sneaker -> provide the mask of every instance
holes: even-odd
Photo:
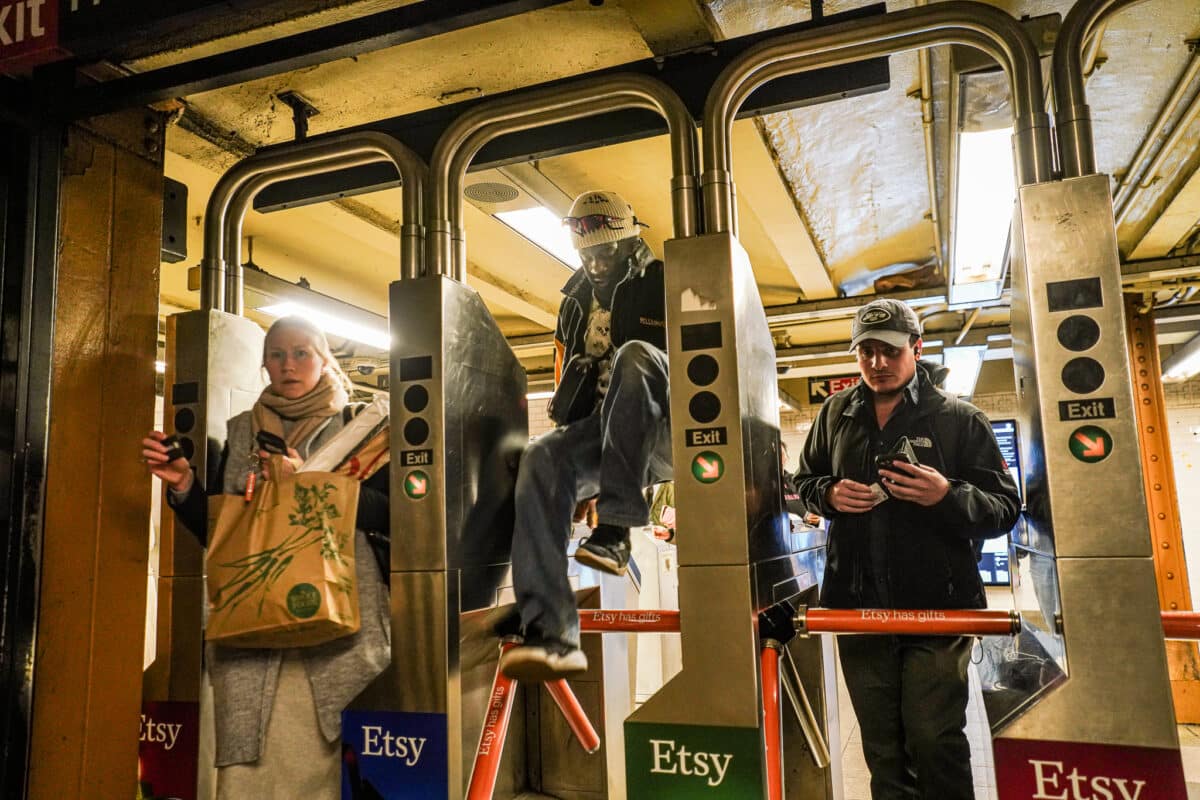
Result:
[[[601,524],[596,529],[593,535],[581,541],[574,556],[579,563],[597,570],[617,576],[625,575],[629,561],[631,549],[629,529],[609,525]]]
[[[579,647],[555,640],[540,638],[531,638],[503,653],[500,659],[500,669],[507,678],[528,683],[553,681],[583,674],[588,668],[587,658]]]

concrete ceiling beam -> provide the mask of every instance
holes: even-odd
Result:
[[[754,187],[754,191],[739,194],[739,201],[749,206],[761,222],[766,233],[803,295],[811,299],[835,298],[837,292],[788,183],[780,171],[776,154],[771,149],[756,120],[741,120],[733,126],[732,144],[737,184]]]

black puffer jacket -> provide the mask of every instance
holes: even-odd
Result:
[[[863,607],[864,581],[870,569],[871,516],[882,515],[886,534],[887,595],[892,608],[982,608],[987,604],[978,571],[974,541],[1007,534],[1020,514],[1020,494],[1006,467],[986,416],[973,406],[935,387],[937,368],[918,361],[919,400],[915,408],[909,408],[899,429],[889,425],[886,436],[877,426],[870,392],[863,383],[838,393],[825,402],[809,433],[795,481],[806,508],[830,519],[830,535],[821,601],[826,607]],[[873,456],[890,450],[900,435],[908,436],[921,463],[936,469],[949,480],[951,488],[943,500],[931,508],[891,498],[865,514],[842,514],[826,503],[827,490],[842,477],[869,485],[879,479]]]
[[[642,263],[630,269],[629,273],[615,288],[612,302],[611,341],[614,350],[631,340],[646,341],[661,350],[666,350],[665,309],[663,262],[653,258],[648,249],[642,248]],[[557,384],[563,367],[573,356],[584,354],[587,322],[591,307],[593,290],[584,270],[579,269],[561,290],[564,296],[559,310],[555,335],[555,379]]]

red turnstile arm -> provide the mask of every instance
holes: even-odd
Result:
[[[1007,635],[1020,632],[1020,616],[1014,611],[908,609],[826,609],[801,607],[797,612],[794,619],[796,630],[801,634],[824,633],[842,633],[909,635]]]
[[[1188,611],[1163,611],[1161,614],[1164,633],[1164,637],[1168,639],[1200,639],[1200,612]]]
[[[767,800],[782,800],[783,792],[781,726],[780,673],[779,664],[781,644],[774,640],[768,639],[764,643],[761,655],[761,672],[766,765],[767,769]]]
[[[492,800],[515,695],[516,681],[504,676],[498,665],[487,709],[484,727],[481,734],[467,794],[467,800]],[[514,642],[504,642],[501,647],[502,653],[513,647]]]
[[[565,680],[561,679],[556,681],[550,681],[543,684],[563,714],[569,726],[585,752],[589,754],[595,753],[600,748],[600,738],[574,693]]]
[[[580,632],[587,633],[627,632],[634,633],[679,632],[679,618],[680,614],[679,610],[599,609],[579,609]]]

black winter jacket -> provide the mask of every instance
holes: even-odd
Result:
[[[646,341],[661,350],[666,348],[664,278],[662,260],[650,259],[641,270],[632,270],[615,288],[612,303],[611,340],[614,350],[630,340]],[[557,384],[563,367],[573,356],[585,353],[587,321],[592,303],[592,287],[584,271],[580,268],[561,289],[564,297],[560,305],[555,334],[555,379]]]
[[[1006,534],[1016,522],[1021,508],[1019,491],[1006,467],[986,416],[973,406],[935,387],[929,365],[918,361],[919,401],[900,430],[889,430],[885,442],[876,422],[870,390],[863,383],[837,393],[824,403],[809,433],[796,477],[797,490],[808,509],[830,519],[829,540],[821,600],[824,606],[839,608],[863,607],[864,581],[870,570],[871,516],[883,515],[887,567],[886,584],[891,608],[983,608],[987,604],[978,570],[974,541]],[[907,435],[920,462],[936,469],[951,482],[945,499],[930,508],[892,498],[864,514],[842,514],[826,503],[827,490],[839,479],[848,478],[869,485],[879,479],[873,456],[891,449],[899,435]]]

